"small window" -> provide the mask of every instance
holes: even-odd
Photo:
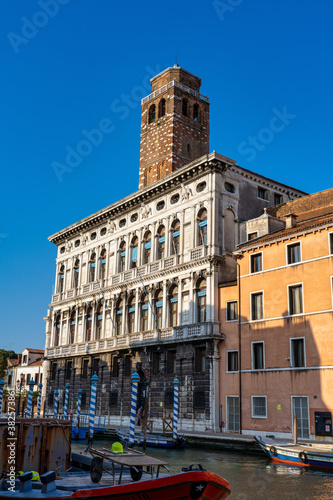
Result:
[[[297,263],[301,261],[301,247],[299,241],[298,243],[287,245],[287,258],[288,264],[292,264]]]
[[[54,381],[55,381],[57,372],[57,363],[52,363],[51,366],[51,380]]]
[[[238,319],[238,305],[237,301],[229,301],[231,302],[227,302],[226,313],[226,320],[229,321],[234,321]]]
[[[163,226],[161,226],[158,231],[158,235],[157,254],[157,259],[159,260],[164,258],[165,250],[165,227]]]
[[[119,227],[121,228],[125,227],[126,223],[126,219],[121,219],[119,223]]]
[[[133,241],[132,239],[131,257],[131,268],[135,268],[137,267],[138,253],[138,238],[136,237],[134,237]]]
[[[205,187],[206,189],[206,183],[205,181],[200,183],[199,183],[196,188],[197,193],[198,192],[200,192],[204,191]]]
[[[257,232],[251,232],[253,233],[249,233],[248,236],[248,241],[252,240],[256,238],[257,238],[258,235]]]
[[[199,246],[208,244],[207,243],[207,209],[202,209],[198,216],[198,242]]]
[[[282,203],[283,198],[281,194],[275,193],[274,194],[274,205],[277,205]]]
[[[329,236],[329,253],[332,254],[333,254],[333,233],[330,233]]]
[[[199,347],[195,349],[195,370],[196,372],[200,372],[202,373],[206,371],[206,351],[205,347]]]
[[[91,240],[95,240],[97,236],[97,233],[95,232],[93,232],[90,237]]]
[[[252,418],[267,418],[267,413],[266,396],[252,396]]]
[[[201,390],[194,390],[193,395],[193,408],[196,409],[200,409],[204,410],[206,408],[206,404],[205,391]]]
[[[305,367],[305,343],[303,338],[297,338],[295,339],[291,339],[291,366],[294,367]]]
[[[160,100],[159,105],[159,110],[158,114],[159,118],[165,115],[166,109],[166,101],[164,98]]]
[[[71,377],[72,371],[72,361],[67,361],[66,366],[65,376],[68,381]]]
[[[175,220],[172,225],[172,229],[171,246],[171,255],[178,255],[180,247],[179,248],[180,242],[180,224],[179,220]]]
[[[255,370],[263,370],[264,368],[264,343],[262,342],[256,342],[252,343],[252,369]]]
[[[231,193],[235,193],[236,190],[234,185],[228,182],[225,182],[224,186],[226,191],[230,192]]]
[[[88,371],[89,363],[89,359],[85,359],[83,360],[82,371],[82,378],[88,378]]]
[[[94,252],[91,256],[89,263],[89,282],[93,282],[95,281],[96,273],[96,255]]]
[[[164,403],[166,408],[173,408],[174,402],[174,391],[171,389],[166,389],[165,392]]]
[[[170,374],[175,374],[176,372],[176,351],[174,350],[168,350],[167,353],[167,373]]]
[[[250,257],[250,261],[251,273],[256,273],[262,271],[262,253],[259,253],[255,254],[251,254]]]
[[[188,103],[187,99],[183,99],[182,102],[182,114],[185,116],[189,115],[188,114]]]
[[[170,200],[170,203],[173,204],[179,203],[178,202],[180,198],[180,195],[178,194],[176,194],[172,196]]]
[[[199,107],[197,103],[196,102],[193,106],[193,119],[194,121],[198,121],[199,117]]]
[[[119,357],[115,356],[114,356],[112,360],[112,376],[116,378],[119,377],[120,365],[120,361]]]
[[[79,239],[75,241],[75,246],[76,248],[80,246],[80,240]]]
[[[113,407],[117,408],[118,404],[118,391],[111,391],[109,395],[109,407]]]
[[[65,252],[65,247],[64,246],[60,248],[60,254],[64,254]]]
[[[227,354],[227,372],[234,372],[238,371],[238,351],[228,351]]]
[[[87,395],[85,391],[82,391],[81,398],[81,407],[85,408],[84,407],[86,406],[87,400]]]
[[[161,366],[161,353],[156,351],[154,352],[153,353],[153,364],[152,362],[153,374],[155,375],[160,373]]]
[[[157,211],[159,211],[163,209],[165,205],[165,203],[162,199],[162,201],[158,202],[156,206]]]
[[[102,236],[104,236],[106,234],[107,230],[105,227],[101,229],[100,234]]]
[[[289,286],[289,314],[292,315],[304,313],[303,312],[302,285],[300,284],[298,285]]]
[[[263,292],[257,292],[259,293],[255,293],[251,294],[251,319],[254,320],[258,320],[263,319]]]
[[[124,375],[128,377],[129,376],[131,376],[132,367],[132,363],[131,356],[127,355],[126,355],[124,359]]]
[[[133,213],[130,219],[130,220],[132,223],[137,221],[138,219],[138,213],[135,213],[134,215]]]
[[[53,406],[54,404],[54,393],[52,392],[51,391],[48,395],[48,406]]]
[[[151,123],[155,122],[156,116],[156,108],[155,104],[154,104],[150,106],[149,111],[149,123]]]
[[[258,187],[258,198],[265,200],[268,200],[268,190],[261,187]]]

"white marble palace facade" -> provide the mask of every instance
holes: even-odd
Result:
[[[260,215],[266,207],[302,196],[302,192],[237,166],[235,161],[214,152],[191,160],[142,187],[136,192],[51,236],[49,240],[57,246],[55,290],[46,319],[46,337],[45,356],[48,361],[47,406],[51,411],[53,390],[62,389],[67,381],[71,384],[70,408],[75,409],[77,391],[80,386],[85,392],[88,406],[90,377],[94,373],[99,374],[97,410],[108,417],[111,425],[126,424],[129,420],[131,374],[137,369],[143,382],[147,383],[150,397],[150,414],[156,428],[160,428],[162,419],[171,415],[173,379],[177,376],[180,381],[180,429],[217,430],[219,426],[219,360],[217,345],[225,339],[218,320],[218,285],[234,276],[235,267],[226,257],[240,241],[239,223]],[[200,106],[200,94],[183,83],[171,88],[178,99],[197,98]],[[177,114],[174,108],[166,108],[165,120]],[[161,99],[161,95],[152,95],[151,99]],[[162,73],[163,78],[168,77],[168,69]]]

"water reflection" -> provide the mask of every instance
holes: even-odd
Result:
[[[177,473],[181,471],[182,467],[186,467],[191,464],[200,464],[206,469],[219,474],[231,483],[232,490],[231,499],[244,500],[268,500],[272,499],[297,500],[313,499],[328,500],[333,500],[333,474],[310,469],[305,467],[287,466],[280,464],[275,464],[264,456],[257,456],[247,455],[231,452],[225,452],[188,448],[181,450],[164,450],[149,448],[146,452],[150,455],[168,460],[171,473]],[[96,440],[94,444],[95,448],[111,448],[111,442]],[[85,444],[73,443],[73,451],[84,451]]]

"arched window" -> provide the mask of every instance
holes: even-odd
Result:
[[[70,321],[70,344],[73,344],[75,339],[76,318],[76,312],[74,309],[71,314]]]
[[[179,253],[180,233],[180,224],[179,220],[177,220],[173,222],[172,227],[172,232],[171,251],[171,255],[178,255]]]
[[[149,111],[149,123],[151,123],[155,122],[156,116],[156,108],[155,104],[154,104],[150,106]]]
[[[134,333],[135,329],[135,297],[131,296],[128,302],[128,329],[129,333]]]
[[[60,268],[60,271],[58,277],[58,293],[63,293],[64,289],[64,278],[65,268],[63,264]]]
[[[91,340],[92,330],[92,309],[93,308],[89,307],[87,312],[86,321],[86,342],[88,342]]]
[[[126,250],[126,243],[124,242],[122,242],[120,246],[120,272],[122,272],[125,270],[125,266]]]
[[[122,332],[123,312],[123,302],[124,301],[120,300],[119,301],[116,308],[116,334],[121,336]]]
[[[189,115],[188,114],[188,103],[187,99],[183,99],[182,102],[182,114],[185,116]]]
[[[175,285],[172,289],[170,296],[170,305],[169,303],[170,309],[170,326],[174,327],[178,325],[178,289]]]
[[[137,267],[138,251],[138,238],[136,237],[134,237],[132,241],[132,247],[131,264],[131,268],[133,268]]]
[[[206,209],[202,209],[199,213],[198,218],[198,244],[199,246],[208,244],[207,243],[207,211]]]
[[[143,264],[146,264],[150,262],[151,254],[151,233],[149,230],[145,235],[144,241],[143,260]]]
[[[103,249],[100,256],[100,279],[103,279],[103,281],[106,277],[106,251],[107,250]]]
[[[159,109],[158,116],[161,117],[165,115],[166,105],[166,101],[163,97],[159,102]]]
[[[163,259],[165,254],[165,227],[163,226],[161,226],[158,231],[158,242],[157,255],[157,259]]]
[[[54,345],[55,346],[59,346],[60,339],[61,321],[61,317],[59,314],[56,318],[55,327]]]
[[[158,329],[161,329],[162,327],[162,322],[163,302],[163,291],[161,290],[157,292],[155,296],[155,315]]]
[[[197,294],[197,320],[199,323],[207,321],[206,320],[206,281],[207,280],[203,279],[198,283]]]
[[[93,282],[95,281],[96,273],[96,255],[94,252],[91,256],[89,264],[90,264],[89,271],[89,282]]]
[[[96,335],[95,337],[97,340],[101,338],[102,334],[102,330],[103,314],[103,308],[102,304],[100,304],[97,309],[96,316]]]
[[[144,293],[141,298],[141,330],[143,331],[147,331],[148,329],[148,307],[149,309],[148,299],[146,295]]]
[[[194,104],[193,109],[193,119],[194,121],[198,121],[199,117],[199,106],[198,104]]]
[[[79,259],[76,259],[74,267],[74,269],[73,284],[75,289],[77,289],[79,285],[79,269],[80,263]]]

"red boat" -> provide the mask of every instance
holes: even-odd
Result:
[[[37,485],[31,486],[31,473],[26,473],[19,477],[21,481],[19,490],[10,490],[10,480],[3,481],[2,488],[7,488],[0,490],[0,500],[7,500],[11,498],[18,498],[28,500],[47,498],[47,500],[81,499],[102,500],[177,500],[224,500],[230,493],[230,484],[225,480],[216,474],[202,470],[189,470],[188,472],[152,479],[104,487],[95,485],[86,489],[78,489],[73,492],[59,487],[60,480],[55,487],[55,472],[47,473],[41,476],[42,488],[37,488]]]

